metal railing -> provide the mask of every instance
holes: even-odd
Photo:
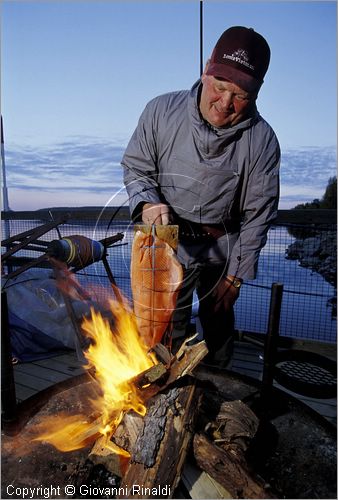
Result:
[[[245,282],[235,308],[236,314],[236,329],[243,332],[265,333],[267,329],[271,284],[275,282],[283,283],[284,288],[280,324],[280,335],[297,339],[304,339],[328,343],[336,343],[336,212],[332,210],[280,210],[276,223],[269,231],[267,244],[261,253],[256,280]],[[108,261],[118,286],[124,295],[131,300],[130,279],[130,257],[133,229],[127,208],[95,208],[91,209],[57,209],[52,211],[18,212],[2,212],[2,228],[3,240],[5,229],[12,236],[57,218],[69,215],[67,222],[48,232],[44,237],[45,242],[75,234],[96,240],[100,240],[119,232],[125,232],[124,240],[119,244],[110,248],[108,252]],[[82,284],[94,286],[104,294],[110,287],[104,267],[101,262],[96,262],[77,274]],[[37,257],[36,252],[23,249],[16,254],[11,261],[12,268]]]

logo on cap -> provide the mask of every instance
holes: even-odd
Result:
[[[249,64],[249,56],[247,51],[243,49],[237,49],[237,50],[230,55],[231,54],[225,54],[223,55],[223,59],[227,59],[243,65],[252,70],[256,69],[253,65]]]

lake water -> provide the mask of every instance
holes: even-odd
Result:
[[[333,297],[335,293],[334,287],[325,281],[321,275],[299,265],[298,261],[285,259],[285,250],[295,239],[288,234],[287,228],[277,227],[270,230],[267,244],[261,254],[256,280],[245,283],[241,290],[240,297],[235,305],[236,317],[236,329],[243,331],[262,333],[267,332],[270,302],[271,285],[276,282],[284,284],[280,328],[280,334],[289,337],[310,339],[325,342],[336,342],[336,319],[332,317],[332,310],[327,304],[329,299]],[[125,232],[125,237],[121,244],[116,244],[108,250],[108,261],[119,287],[125,296],[131,300],[130,279],[130,256],[133,231],[128,225],[117,222],[112,223],[107,235],[107,227],[103,224],[95,228],[95,233],[92,226],[66,224],[60,227],[62,236],[81,234],[93,239],[98,240],[119,232]],[[81,272],[80,280],[85,287],[91,285],[109,287],[109,283],[102,262],[98,262]],[[55,231],[51,231],[45,239],[55,239],[59,236]],[[11,230],[12,234],[20,232],[13,226]],[[198,305],[196,300],[194,310],[196,316]],[[31,253],[32,258],[37,256]]]

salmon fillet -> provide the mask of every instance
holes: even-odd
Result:
[[[177,259],[174,251],[169,244],[155,236],[137,230],[134,236],[131,259],[131,283],[135,315],[139,333],[145,344],[150,348],[163,339],[164,334],[171,331],[170,321],[176,305],[177,297],[183,278],[182,266]]]

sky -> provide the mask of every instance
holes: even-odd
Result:
[[[120,161],[124,150],[146,103],[155,96],[174,90],[190,88],[200,75],[200,0],[173,1],[24,1],[2,0],[1,87],[1,112],[4,122],[6,178],[10,208],[14,210],[30,210],[56,206],[117,205],[126,203]],[[268,2],[215,1],[203,0],[203,65],[221,33],[233,24],[252,27],[268,40],[271,50],[271,63],[257,102],[259,111],[274,129],[280,142],[282,151],[280,208],[289,208],[300,202],[309,201],[322,195],[328,180],[336,171],[336,1]]]

